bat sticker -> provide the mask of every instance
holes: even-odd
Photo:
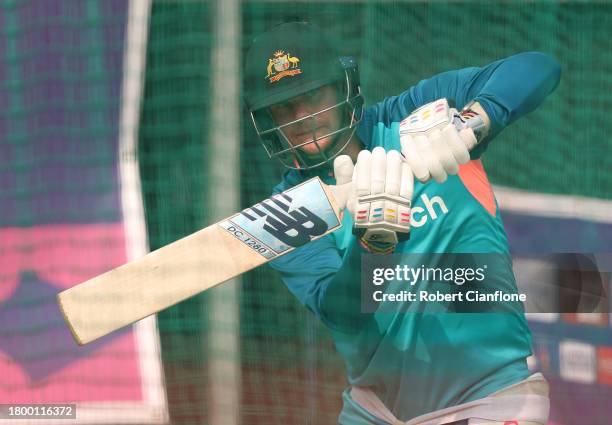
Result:
[[[289,250],[303,245],[333,229],[339,227],[340,223],[319,181],[311,180],[263,201],[223,221],[218,224],[254,250],[266,258],[271,259]]]

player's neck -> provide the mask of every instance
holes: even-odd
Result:
[[[365,147],[364,143],[360,140],[356,133],[354,134],[351,140],[342,153],[348,155],[352,159],[353,163],[356,163],[358,154],[362,151]]]
[[[345,148],[342,153],[342,155],[348,155],[354,163],[356,163],[358,154],[362,151],[365,147],[363,143],[356,134],[355,134],[349,143]],[[330,177],[334,177],[333,174],[333,165],[330,165],[327,169],[325,174]]]

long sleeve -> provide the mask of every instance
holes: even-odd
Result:
[[[445,72],[424,80],[397,96],[390,97],[366,110],[365,121],[372,125],[380,122],[389,127],[392,122],[399,122],[411,113],[414,109],[445,96],[456,108],[461,108],[472,100],[478,101],[486,111],[491,121],[491,127],[488,138],[473,152],[473,157],[477,157],[486,149],[486,145],[504,128],[520,117],[536,109],[557,86],[560,80],[561,70],[559,63],[549,55],[537,52],[525,52],[499,60],[483,67],[474,67]],[[364,132],[360,134],[368,147],[370,135]]]
[[[361,258],[362,250],[358,244],[352,244],[348,249],[347,255],[342,257],[334,242],[333,236],[328,235],[271,262],[270,266],[280,272],[283,282],[299,301],[318,317],[326,326],[337,331],[349,332],[358,328],[360,323],[366,316],[360,313],[361,301],[360,296]]]
[[[476,75],[475,81],[467,87],[466,99],[472,98],[480,103],[487,112],[492,122],[492,132],[494,136],[502,129],[520,117],[535,110],[558,85],[561,73],[560,65],[550,56],[535,51],[515,55],[486,67]]]
[[[283,281],[287,287],[297,299],[320,319],[326,326],[337,331],[348,332],[354,330],[365,316],[360,313],[361,301],[360,281],[361,273],[361,256],[363,249],[356,243],[351,244],[345,253],[338,249],[334,236],[329,234],[270,262],[270,266],[279,272]],[[298,183],[296,173],[288,172],[281,183],[274,188],[273,193],[279,193]]]

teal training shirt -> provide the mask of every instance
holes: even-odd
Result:
[[[345,213],[343,228],[269,263],[276,269],[291,292],[329,327],[337,349],[345,361],[349,384],[370,386],[396,417],[404,421],[432,411],[481,398],[527,377],[526,357],[531,353],[530,333],[520,305],[512,307],[508,313],[406,313],[403,306],[370,315],[360,313],[360,275],[362,250],[352,234],[352,218]],[[554,59],[542,53],[528,52],[497,61],[481,68],[469,68],[443,73],[422,81],[401,94],[366,108],[356,133],[369,151],[378,146],[400,150],[398,123],[418,107],[443,97],[460,109],[471,100],[479,101],[491,120],[490,134],[471,154],[472,160],[442,184],[431,181],[425,184],[415,181],[410,239],[397,245],[396,254],[433,253],[508,253],[508,242],[492,190],[479,158],[491,140],[506,126],[521,116],[535,109],[557,85],[560,77],[560,67]],[[354,403],[347,391],[339,422],[349,424],[384,424]],[[490,284],[516,292],[510,256],[503,255],[503,264]],[[317,174],[289,171],[274,191],[279,192]],[[320,175],[327,183],[334,182],[329,177]]]

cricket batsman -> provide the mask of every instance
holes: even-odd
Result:
[[[409,313],[415,303],[399,303],[368,315],[360,311],[362,257],[369,255],[399,257],[417,253],[499,253],[506,260],[488,285],[515,288],[507,238],[492,189],[480,159],[490,142],[508,125],[538,107],[560,82],[560,66],[550,55],[534,52],[520,53],[484,66],[447,71],[419,82],[401,93],[365,107],[355,59],[341,56],[328,35],[309,23],[294,22],[278,25],[255,39],[246,57],[244,90],[246,102],[255,128],[267,153],[289,168],[274,190],[275,194],[317,175],[328,184],[352,183],[341,229],[271,262],[291,292],[330,329],[336,348],[345,361],[349,386],[344,392],[339,424],[356,425],[490,425],[545,425],[549,411],[548,386],[541,374],[530,375],[525,359],[531,354],[531,338],[521,305],[503,313]]]

